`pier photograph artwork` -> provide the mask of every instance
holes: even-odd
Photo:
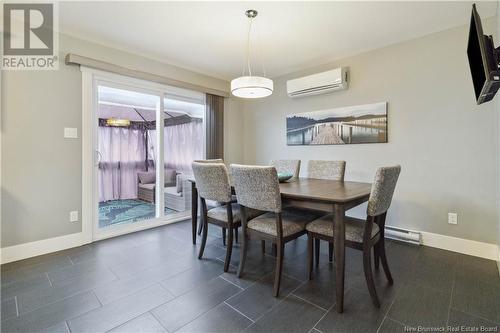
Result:
[[[287,145],[325,145],[348,144],[377,143],[384,143],[388,142],[387,135],[387,102],[345,107],[287,115],[286,120],[286,125]]]

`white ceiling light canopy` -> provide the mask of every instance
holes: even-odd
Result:
[[[250,9],[245,12],[245,14],[249,19],[249,26],[247,40],[247,58],[246,65],[243,70],[242,76],[232,80],[231,83],[231,91],[234,96],[245,98],[259,98],[266,97],[272,94],[273,90],[273,81],[265,77],[265,72],[263,68],[263,76],[254,76],[252,75],[250,59],[250,43],[251,31],[253,19],[257,16],[258,12],[256,10]],[[247,69],[249,75],[245,75]]]

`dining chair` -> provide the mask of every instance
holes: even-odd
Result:
[[[301,161],[299,160],[271,160],[270,165],[275,167],[277,171],[277,173],[288,173],[293,175],[291,180],[298,178],[299,176]]]
[[[336,180],[340,181],[344,181],[346,162],[344,161],[318,160],[310,160],[308,163],[308,178],[323,179]],[[320,238],[317,238],[314,245],[315,251],[316,266],[319,266]],[[328,242],[329,246],[329,261],[332,262],[333,258],[333,244]]]
[[[363,260],[364,274],[372,301],[376,308],[380,306],[373,279],[371,264],[371,249],[373,246],[375,259],[375,267],[377,270],[380,259],[389,284],[393,285],[393,279],[390,272],[386,256],[385,249],[384,230],[387,211],[390,206],[395,188],[401,169],[399,165],[396,166],[379,168],[376,173],[368,202],[367,213],[366,220],[358,219],[345,216],[345,245],[363,252]],[[313,253],[312,255],[313,239],[323,239],[333,244],[334,238],[334,223],[332,215],[328,215],[309,223],[306,227],[308,235],[308,261],[309,279],[312,279]]]
[[[224,160],[222,159],[208,159],[204,160],[194,160],[194,162],[201,163],[220,163],[224,164]],[[223,244],[225,247],[226,243],[226,229],[222,227],[222,234]],[[199,227],[198,228],[198,235],[201,235],[203,228],[203,223],[200,223]],[[239,230],[235,229],[235,239],[237,243],[238,241],[238,231]],[[236,196],[232,195],[231,200],[233,202],[237,202]]]
[[[267,166],[231,165],[238,202],[241,206],[242,224],[242,247],[240,253],[241,257],[238,272],[238,277],[242,276],[247,255],[249,239],[269,240],[277,245],[277,250],[273,294],[276,298],[279,293],[283,264],[285,243],[300,237],[306,233],[305,227],[307,223],[314,220],[320,216],[318,212],[297,208],[291,208],[283,211],[276,167]],[[253,208],[267,213],[250,220],[249,212]]]
[[[241,212],[240,205],[231,201],[231,187],[229,182],[229,178],[226,166],[223,163],[193,162],[192,167],[201,203],[201,209],[203,228],[202,241],[198,257],[201,260],[206,244],[208,232],[208,224],[216,225],[228,230],[228,236],[225,261],[224,266],[224,271],[227,272],[229,267],[231,257],[233,241],[233,231],[237,231],[241,224]],[[221,203],[221,205],[210,209],[207,208],[206,200],[212,200]],[[255,210],[248,210],[248,220],[262,213]]]

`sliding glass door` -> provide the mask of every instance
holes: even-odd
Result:
[[[128,86],[120,83],[104,81],[96,81],[95,134],[96,150],[95,177],[96,217],[94,233],[96,239],[112,236],[163,224],[173,220],[189,217],[191,205],[191,188],[189,180],[192,176],[191,164],[193,160],[205,158],[205,110],[204,95],[175,88],[149,90],[145,87]]]

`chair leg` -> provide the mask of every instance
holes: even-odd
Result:
[[[223,241],[223,245],[226,246],[226,228],[222,228],[222,235]]]
[[[276,264],[275,271],[275,278],[274,283],[273,294],[274,298],[279,296],[279,292],[281,280],[282,271],[283,265],[284,245],[281,241],[277,246]]]
[[[231,258],[233,242],[233,230],[234,229],[230,228],[228,230],[228,236],[226,253],[226,257],[224,267],[224,272],[226,272],[228,271]]]
[[[307,262],[308,268],[309,280],[312,280],[313,270],[313,237],[312,235],[308,233],[308,242],[307,249],[308,255]]]
[[[265,254],[265,240],[261,240],[261,248],[262,254]]]
[[[375,270],[379,270],[380,257],[379,252],[380,251],[379,248],[380,243],[376,243],[373,248],[374,258],[374,262]]]
[[[386,256],[385,247],[385,243],[384,239],[381,239],[379,242],[379,254],[384,271],[390,285],[394,284],[393,283],[393,279],[390,271],[389,268]]]
[[[373,279],[371,264],[371,248],[368,247],[363,250],[363,261],[364,271],[365,277],[370,295],[372,299],[373,304],[379,309],[380,305],[376,291]]]
[[[234,230],[234,234],[235,242],[238,243],[239,237],[239,232],[238,228],[235,228]]]
[[[244,227],[243,229],[243,235],[242,246],[240,250],[240,260],[238,269],[237,276],[239,279],[241,277],[243,272],[246,259],[247,255],[248,241],[248,237],[246,233]]]
[[[333,243],[330,242],[328,243],[329,247],[329,262],[332,262],[333,260]]]
[[[314,243],[315,251],[315,264],[317,268],[319,266],[320,248],[320,240],[319,238],[315,238],[315,245]]]
[[[208,224],[206,219],[204,217],[203,222],[203,229],[202,240],[199,252],[198,259],[200,259],[202,258],[206,243],[207,239],[208,231]]]
[[[203,228],[203,218],[204,217],[200,216],[200,223],[198,227],[198,235],[201,235]]]

